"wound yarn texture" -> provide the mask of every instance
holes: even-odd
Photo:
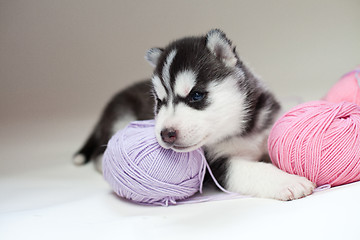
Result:
[[[323,99],[324,101],[316,101],[302,104],[292,109],[278,120],[273,127],[270,133],[268,141],[268,147],[270,156],[273,163],[281,169],[289,173],[303,176],[320,186],[328,185],[332,186],[336,186],[353,182],[360,180],[360,106],[360,65],[356,69],[346,74],[331,88]]]
[[[360,107],[353,103],[347,102],[333,103],[322,101],[316,101],[299,105],[291,110],[278,120],[273,127],[269,137],[268,146],[271,159],[274,164],[281,169],[289,173],[299,175],[307,178],[318,186],[329,184],[332,186],[336,186],[360,180]]]
[[[327,101],[336,103],[344,101],[355,103],[355,104],[360,105],[360,65],[358,68],[346,74],[329,90],[327,94],[323,99]]]
[[[116,133],[109,141],[103,159],[103,176],[118,196],[143,204],[152,205],[168,205],[175,204],[180,200],[186,199],[202,189],[202,185],[206,170],[206,161],[202,149],[198,149],[192,152],[178,153],[170,149],[164,149],[158,143],[155,136],[154,125],[154,120],[149,120],[145,121],[136,121],[131,123],[124,129]]]

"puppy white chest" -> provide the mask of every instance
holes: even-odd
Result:
[[[245,159],[252,160],[256,161],[260,159],[263,154],[267,151],[267,134],[257,134],[245,137],[234,137],[230,139],[217,144],[208,148],[211,155],[216,158],[217,157],[225,156],[234,157],[240,157]]]

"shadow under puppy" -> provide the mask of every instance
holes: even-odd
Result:
[[[268,162],[267,143],[268,134],[280,110],[280,106],[274,96],[244,63],[239,58],[231,42],[221,30],[213,29],[203,36],[182,38],[171,43],[164,48],[152,48],[146,53],[146,58],[154,67],[152,79],[137,84],[118,93],[105,108],[101,117],[87,141],[74,158],[76,164],[84,164],[92,160],[96,162],[97,167],[101,172],[101,160],[108,141],[115,132],[125,127],[130,121],[156,118],[155,133],[160,145],[165,148],[170,148],[178,152],[184,152],[203,147],[206,157],[217,180],[229,191],[261,197],[283,200],[290,200],[303,197],[313,192],[315,185],[303,177],[288,174],[280,170]]]

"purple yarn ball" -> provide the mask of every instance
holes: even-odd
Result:
[[[114,192],[119,196],[138,203],[150,205],[163,205],[176,204],[176,201],[185,199],[193,195],[201,189],[206,169],[206,161],[202,149],[198,149],[194,151],[185,153],[179,153],[169,149],[165,149],[160,146],[156,140],[154,126],[154,120],[148,120],[146,121],[138,121],[130,123],[127,127],[115,134],[108,143],[103,159],[103,174],[105,179],[111,186]]]

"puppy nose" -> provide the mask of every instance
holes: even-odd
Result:
[[[176,141],[177,137],[177,135],[176,130],[175,130],[171,128],[167,128],[161,131],[161,135],[162,139],[165,143],[172,144]]]

